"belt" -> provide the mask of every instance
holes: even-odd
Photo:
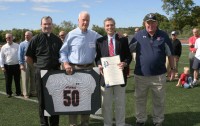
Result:
[[[87,64],[75,64],[71,63],[69,64],[74,66],[81,67],[88,67],[93,65],[93,63]]]

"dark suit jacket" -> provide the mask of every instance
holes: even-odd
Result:
[[[119,38],[118,34],[116,34],[115,37],[115,51],[116,55],[119,55],[120,57],[121,62],[126,62],[128,66],[129,65],[132,59],[132,56],[129,49],[128,43],[128,39],[124,37]],[[108,39],[107,35],[102,37],[98,39],[97,38],[96,47],[96,51],[97,53],[96,58],[95,60],[97,65],[101,65],[101,60],[99,60],[103,57],[109,57],[109,50],[108,43]],[[125,84],[120,85],[125,87],[127,79],[128,67],[125,67],[123,71],[124,78],[125,80]],[[103,86],[105,85],[104,78],[101,74],[100,84]]]

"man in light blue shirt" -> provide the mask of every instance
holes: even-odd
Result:
[[[96,40],[102,36],[100,35],[96,32],[88,29],[90,18],[90,16],[88,12],[83,11],[83,12],[80,13],[78,19],[78,27],[75,29],[69,32],[65,39],[64,43],[60,51],[60,56],[61,56],[60,60],[64,63],[64,67],[67,73],[67,74],[71,75],[74,69],[92,69],[96,54]],[[81,126],[88,126],[89,124],[89,115],[81,115]],[[77,126],[77,116],[79,115],[69,115],[69,120],[70,126]]]
[[[32,37],[32,32],[30,31],[26,31],[25,34],[25,39],[24,41],[20,43],[18,53],[18,57],[21,71],[22,81],[22,86],[24,98],[29,98],[27,97],[32,96],[36,95],[35,85],[34,76],[34,66],[26,63],[25,60],[25,54],[30,41]],[[29,85],[29,81],[30,79],[30,83]]]

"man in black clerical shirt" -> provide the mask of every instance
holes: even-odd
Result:
[[[26,54],[26,62],[30,64],[33,64],[34,62],[36,69],[35,76],[37,92],[38,96],[39,107],[40,123],[41,126],[58,126],[59,124],[59,116],[57,115],[51,115],[48,122],[48,117],[44,116],[45,105],[44,101],[43,86],[42,87],[43,84],[41,79],[40,70],[57,70],[60,68],[59,57],[59,51],[62,45],[62,42],[59,37],[50,32],[52,32],[52,18],[48,16],[47,17],[43,17],[41,20],[41,24],[42,32],[39,34],[35,36],[34,36],[29,45]]]

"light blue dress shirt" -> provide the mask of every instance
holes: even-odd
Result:
[[[66,62],[76,64],[80,64],[80,65],[93,63],[96,55],[96,40],[102,36],[96,32],[92,30],[87,30],[86,32],[82,32],[80,28],[78,26],[77,28],[69,32],[65,39],[64,43],[61,49],[60,50],[60,61],[62,62]]]
[[[27,49],[30,42],[29,43],[26,39],[25,41],[21,42],[19,46],[18,54],[19,64],[25,64],[25,54]]]

